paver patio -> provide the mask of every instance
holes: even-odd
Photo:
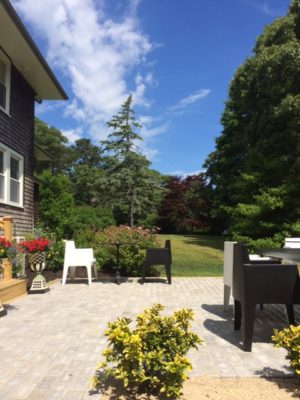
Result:
[[[118,286],[111,282],[94,282],[90,287],[84,283],[70,283],[63,287],[59,283],[53,284],[49,293],[31,295],[14,301],[7,307],[8,315],[0,319],[0,400],[73,400],[100,399],[100,394],[89,394],[89,379],[93,374],[101,352],[106,345],[104,333],[107,323],[119,316],[134,316],[153,303],[159,302],[166,306],[166,312],[170,312],[177,308],[188,307],[193,309],[195,313],[193,328],[204,341],[204,345],[189,353],[194,368],[190,375],[195,376],[248,377],[262,375],[286,376],[292,374],[285,359],[285,350],[273,348],[270,337],[274,327],[282,328],[287,325],[283,306],[264,306],[264,310],[257,309],[253,347],[252,353],[246,353],[241,348],[241,333],[233,331],[232,309],[224,314],[223,307],[223,278],[174,278],[172,285],[163,284],[164,280],[150,282],[140,285],[136,279],[131,279]],[[296,320],[300,318],[299,307],[296,311]]]

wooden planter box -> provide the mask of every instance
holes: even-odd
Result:
[[[12,267],[10,261],[7,259],[2,259],[2,269],[3,279],[0,280],[0,298],[2,303],[6,303],[15,298],[27,294],[27,283],[26,279],[12,279]]]

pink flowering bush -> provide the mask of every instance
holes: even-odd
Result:
[[[142,263],[144,262],[146,250],[148,248],[159,247],[158,238],[156,232],[153,230],[137,227],[131,228],[124,225],[117,226],[110,226],[101,231],[84,231],[78,232],[75,236],[76,245],[80,247],[93,247],[97,262],[103,271],[108,272],[114,272],[117,262],[117,256],[116,243],[120,243],[120,257],[121,275],[126,276],[140,276]]]

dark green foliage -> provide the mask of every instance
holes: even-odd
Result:
[[[243,239],[256,245],[264,243],[271,238],[274,246],[280,243],[285,235],[299,235],[300,208],[297,204],[300,194],[300,66],[299,10],[299,1],[292,1],[289,13],[284,17],[276,20],[266,28],[256,42],[253,55],[247,59],[237,70],[229,86],[229,95],[222,118],[223,132],[216,142],[216,150],[210,154],[205,164],[214,194],[214,202],[218,218],[222,223],[221,228],[229,228],[229,233],[236,239]]]
[[[40,178],[39,193],[39,215],[41,224],[56,235],[57,239],[63,238],[65,230],[71,217],[74,204],[73,201],[73,196],[70,189],[70,183],[67,177],[62,175],[52,175],[50,171],[45,171],[38,177]]]
[[[67,232],[67,236],[71,238],[79,231],[90,230],[101,230],[107,227],[115,224],[114,218],[111,210],[105,208],[99,207],[86,206],[78,206],[73,209],[66,228]]]
[[[83,138],[76,141],[74,145],[70,146],[70,152],[71,156],[69,169],[70,176],[73,186],[75,204],[86,204],[95,206],[101,204],[101,193],[99,193],[101,181],[105,175],[103,158],[101,149],[97,146],[92,144],[90,139]]]
[[[45,151],[51,156],[52,160],[51,162],[37,161],[35,169],[39,173],[45,169],[52,169],[56,172],[64,172],[68,169],[69,163],[70,154],[70,150],[67,146],[68,140],[59,130],[53,127],[50,127],[42,121],[35,117],[35,142]]]

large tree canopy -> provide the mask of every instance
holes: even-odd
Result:
[[[207,174],[215,193],[216,204],[224,225],[239,239],[260,239],[272,237],[279,242],[285,234],[300,233],[300,209],[298,205],[300,193],[300,0],[292,0],[287,16],[277,19],[266,27],[257,40],[252,54],[237,70],[230,84],[229,95],[222,118],[223,130],[216,142],[216,150],[206,159]]]

